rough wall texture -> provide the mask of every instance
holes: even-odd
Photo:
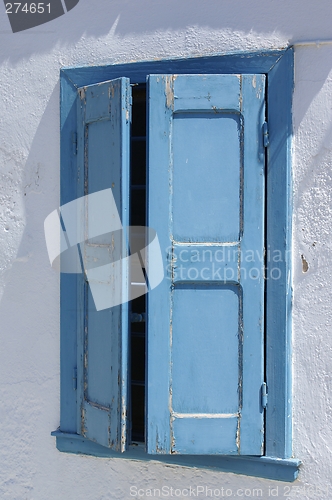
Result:
[[[56,20],[27,32],[12,34],[3,7],[0,16],[0,87],[2,97],[0,107],[0,215],[1,433],[1,498],[15,500],[130,499],[130,485],[145,489],[166,485],[181,489],[201,485],[213,488],[231,489],[233,497],[239,496],[256,497],[253,488],[262,488],[264,497],[293,498],[295,486],[305,488],[298,497],[325,500],[332,495],[331,464],[332,432],[331,424],[332,408],[330,281],[332,277],[331,257],[332,183],[332,44],[297,46],[295,51],[294,134],[294,300],[293,316],[294,334],[294,455],[304,461],[300,476],[291,491],[284,483],[208,471],[115,459],[100,459],[59,453],[50,434],[59,424],[59,279],[49,266],[43,233],[43,220],[59,203],[59,68],[65,66],[126,62],[147,59],[190,56],[284,47],[303,40],[332,39],[330,0],[254,1],[188,0],[163,2],[154,0],[82,0],[72,11]]]

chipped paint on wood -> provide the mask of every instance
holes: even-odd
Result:
[[[243,405],[243,368],[244,362],[243,358],[244,352],[244,335],[243,312],[243,290],[239,289],[238,297],[239,301],[238,308],[238,399],[239,411],[241,412]]]
[[[127,405],[126,398],[122,395],[121,404],[121,446],[120,448],[122,453],[126,450],[127,440],[127,416],[128,418],[127,409]]]
[[[128,305],[124,304],[102,312],[97,311],[86,282],[83,297],[85,322],[82,343],[82,359],[78,359],[78,365],[81,375],[81,390],[78,395],[80,399],[80,425],[85,437],[113,450],[124,452],[127,446],[127,423],[128,419],[127,406],[127,345],[126,345]],[[84,169],[83,189],[85,195],[107,188],[113,188],[113,195],[119,202],[122,222],[126,226],[130,225],[127,219],[128,209],[121,200],[129,198],[124,191],[130,186],[126,184],[125,178],[129,173],[129,157],[127,153],[129,146],[129,124],[126,119],[128,99],[129,79],[122,78],[115,81],[109,81],[79,89],[80,98],[77,105],[78,119],[78,162]],[[87,262],[98,262],[102,257],[100,251],[106,252],[113,263],[118,244],[114,236],[106,242],[103,235],[89,244],[89,199],[86,195],[82,220],[84,226],[85,244],[81,244],[84,263],[87,268]],[[99,340],[105,346],[102,352],[96,351],[96,344]],[[109,143],[114,143],[114,150],[119,154],[109,155]],[[96,375],[99,371],[105,375],[99,379]],[[113,282],[110,276],[106,276],[110,284]]]
[[[101,404],[91,401],[89,401],[89,405],[97,409],[107,412],[111,409],[110,408],[109,406],[105,406]]]
[[[163,442],[160,438],[159,432],[158,431],[158,427],[156,427],[156,442],[155,447],[156,453],[161,454],[167,454],[166,441],[164,436]]]
[[[238,417],[240,413],[182,413],[172,412],[172,418],[195,418],[199,419],[226,418],[231,418]]]
[[[82,100],[86,99],[85,98],[86,93],[85,95],[86,88],[84,87],[78,89],[78,94],[80,99]]]
[[[88,364],[88,329],[86,325],[87,325],[87,317],[85,314],[84,340],[83,339],[84,344],[83,365],[83,398],[85,399],[87,398],[88,384],[87,378]],[[84,286],[86,290],[86,282]]]
[[[176,445],[174,434],[172,431],[171,436],[171,446],[170,453],[173,454],[177,454]]]
[[[81,408],[81,434],[85,437],[86,437],[86,433],[85,420],[85,411],[83,405]]]
[[[109,87],[109,91],[108,93],[110,101],[112,99],[114,99],[115,91],[114,86],[112,83]]]
[[[242,89],[243,83],[242,75],[238,75],[240,88],[239,97],[239,108],[241,115],[241,119],[243,116],[243,93]]]
[[[149,331],[158,330],[161,335],[149,337],[148,373],[153,377],[159,377],[165,394],[149,394],[149,400],[154,398],[160,403],[148,417],[154,430],[148,432],[148,448],[150,453],[159,453],[149,436],[155,437],[155,421],[168,440],[164,448],[172,453],[239,453],[259,455],[261,451],[262,413],[248,401],[258,397],[261,385],[262,355],[261,303],[263,299],[264,281],[246,280],[240,270],[245,266],[248,274],[250,266],[241,260],[241,251],[254,245],[260,253],[263,247],[262,203],[264,190],[262,171],[264,164],[258,161],[262,139],[258,137],[261,111],[264,107],[264,96],[257,100],[256,95],[259,79],[253,87],[252,75],[179,75],[173,83],[170,75],[162,75],[162,85],[152,76],[153,85],[149,89],[150,101],[159,106],[156,115],[152,110],[149,119],[149,140],[150,152],[160,168],[150,170],[150,222],[157,230],[166,248],[172,248],[171,260],[167,259],[171,275],[171,283],[165,283],[163,294],[148,295],[149,307],[160,312],[157,324],[149,317]],[[187,280],[179,277],[180,269],[187,266],[181,261],[174,262],[175,247],[179,242],[180,249],[210,249],[231,246],[231,241],[236,249],[233,278],[223,281],[223,286],[216,282],[218,278],[200,279],[198,267]],[[197,165],[206,162],[207,155],[218,148],[221,133],[225,134],[224,145],[230,158],[235,158],[234,165],[221,166],[211,155],[208,174],[202,177]],[[221,198],[227,200],[228,220],[235,220],[230,226],[211,217],[218,209],[217,203],[223,184],[228,186]],[[221,361],[216,352],[223,352],[223,342],[229,342],[230,355]],[[227,328],[233,331],[232,340],[222,337]],[[247,367],[253,364],[257,367],[252,378]],[[214,351],[205,350],[204,337]],[[211,118],[212,110],[226,120],[219,120],[219,116]],[[210,200],[214,201],[213,209],[208,210]],[[217,309],[225,307],[217,318]],[[205,373],[216,373],[215,377],[208,377]],[[240,421],[245,435],[240,435]],[[247,304],[255,296],[254,305]],[[160,302],[166,305],[161,312]],[[160,85],[164,92],[160,98]],[[154,192],[160,193],[157,201]],[[159,354],[162,345],[163,359]],[[195,120],[195,129],[190,128]],[[191,200],[200,200],[196,205]]]
[[[167,75],[163,78],[165,78],[165,86],[166,104],[167,108],[169,108],[173,109],[174,103],[174,80],[175,76],[173,75]]]
[[[240,456],[241,452],[241,437],[240,428],[241,416],[239,416],[237,420],[236,438],[235,439],[237,450],[237,451]]]

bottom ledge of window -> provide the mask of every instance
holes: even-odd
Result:
[[[56,437],[56,445],[58,450],[63,452],[89,455],[99,457],[103,457],[162,462],[169,464],[180,465],[188,467],[205,468],[212,469],[239,474],[289,482],[293,481],[297,478],[301,461],[293,458],[283,459],[271,457],[243,456],[183,455],[148,455],[144,450],[144,446],[140,444],[130,446],[128,451],[121,453],[115,452],[105,447],[91,441],[77,434],[66,433],[59,430],[51,432],[51,435]]]

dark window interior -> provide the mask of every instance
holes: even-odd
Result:
[[[145,315],[146,311],[146,297],[144,295],[131,301],[129,305],[130,323],[131,387],[131,441],[145,442],[145,365],[146,331]],[[133,85],[132,90],[133,101],[132,110],[131,143],[131,158],[130,162],[131,174],[131,199],[130,226],[146,226],[146,89],[145,85]]]

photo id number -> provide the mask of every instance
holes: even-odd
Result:
[[[6,13],[9,14],[15,14],[21,12],[34,14],[36,13],[43,14],[44,12],[49,13],[51,12],[51,5],[49,2],[48,4],[44,3],[32,3],[29,5],[26,3],[6,3]]]

